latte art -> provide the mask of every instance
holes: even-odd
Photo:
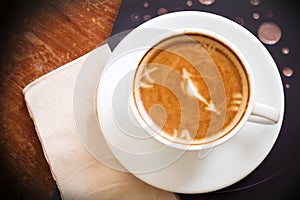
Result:
[[[205,104],[205,109],[215,112],[217,112],[217,110],[212,101],[208,102],[200,93],[196,85],[192,80],[191,78],[192,76],[184,67],[183,70],[183,74],[182,72],[183,81],[182,85],[183,87],[183,91],[190,95],[194,96],[199,101]]]
[[[149,50],[140,62],[135,74],[134,83],[134,101],[141,118],[155,131],[163,137],[178,143],[189,144],[199,144],[211,142],[223,136],[236,126],[242,117],[247,107],[249,96],[249,85],[247,75],[241,62],[237,56],[231,49],[221,42],[214,38],[206,35],[195,33],[187,33],[174,36],[166,39],[162,41]]]

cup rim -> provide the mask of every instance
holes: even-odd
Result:
[[[185,33],[198,33],[212,37],[220,41],[230,48],[239,58],[241,62],[246,73],[249,87],[249,92],[248,102],[245,109],[244,113],[237,123],[229,130],[223,135],[211,141],[205,143],[199,144],[185,144],[173,142],[172,143],[171,138],[168,139],[156,132],[150,127],[147,124],[139,113],[138,109],[134,100],[133,91],[131,92],[132,97],[130,103],[130,107],[132,110],[135,118],[148,134],[154,138],[159,142],[170,147],[181,150],[187,150],[196,151],[200,150],[209,149],[222,144],[231,138],[240,131],[247,121],[251,113],[254,102],[253,103],[254,86],[254,82],[252,70],[245,57],[235,44],[223,36],[213,31],[208,30],[199,28],[189,27],[185,27],[187,28],[176,29],[165,32],[155,39],[150,45],[148,43],[146,50],[142,53],[142,57],[137,59],[141,60],[143,56],[147,53],[149,49],[163,40],[170,37]],[[134,75],[138,67],[138,64],[134,69]],[[132,76],[132,80],[129,82],[134,83],[134,76]]]

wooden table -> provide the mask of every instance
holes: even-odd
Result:
[[[81,56],[95,48],[104,40],[108,38],[118,10],[121,0],[53,0],[49,1],[41,0],[37,1],[31,0],[26,2],[21,1],[13,5],[8,0],[6,5],[2,6],[1,19],[1,39],[0,104],[0,171],[1,196],[2,194],[10,195],[10,199],[50,199],[55,188],[55,183],[51,175],[50,170],[45,158],[31,118],[29,116],[22,92],[22,90],[26,85],[45,74]]]

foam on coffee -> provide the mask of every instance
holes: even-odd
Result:
[[[227,134],[241,119],[245,112],[249,98],[249,83],[246,72],[240,59],[232,49],[222,42],[210,36],[198,33],[186,33],[173,36],[163,40],[151,48],[145,55],[140,62],[136,71],[134,81],[134,101],[141,118],[154,130],[162,136],[174,142],[186,144],[199,144],[213,141]]]

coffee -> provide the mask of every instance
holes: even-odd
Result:
[[[163,40],[148,50],[140,62],[135,73],[134,82],[134,99],[135,105],[141,117],[148,125],[151,128],[163,137],[176,143],[189,144],[201,144],[210,142],[224,136],[238,124],[245,112],[249,99],[250,88],[248,77],[242,62],[235,52],[229,47],[221,41],[211,36],[198,33],[186,33],[175,35]]]

